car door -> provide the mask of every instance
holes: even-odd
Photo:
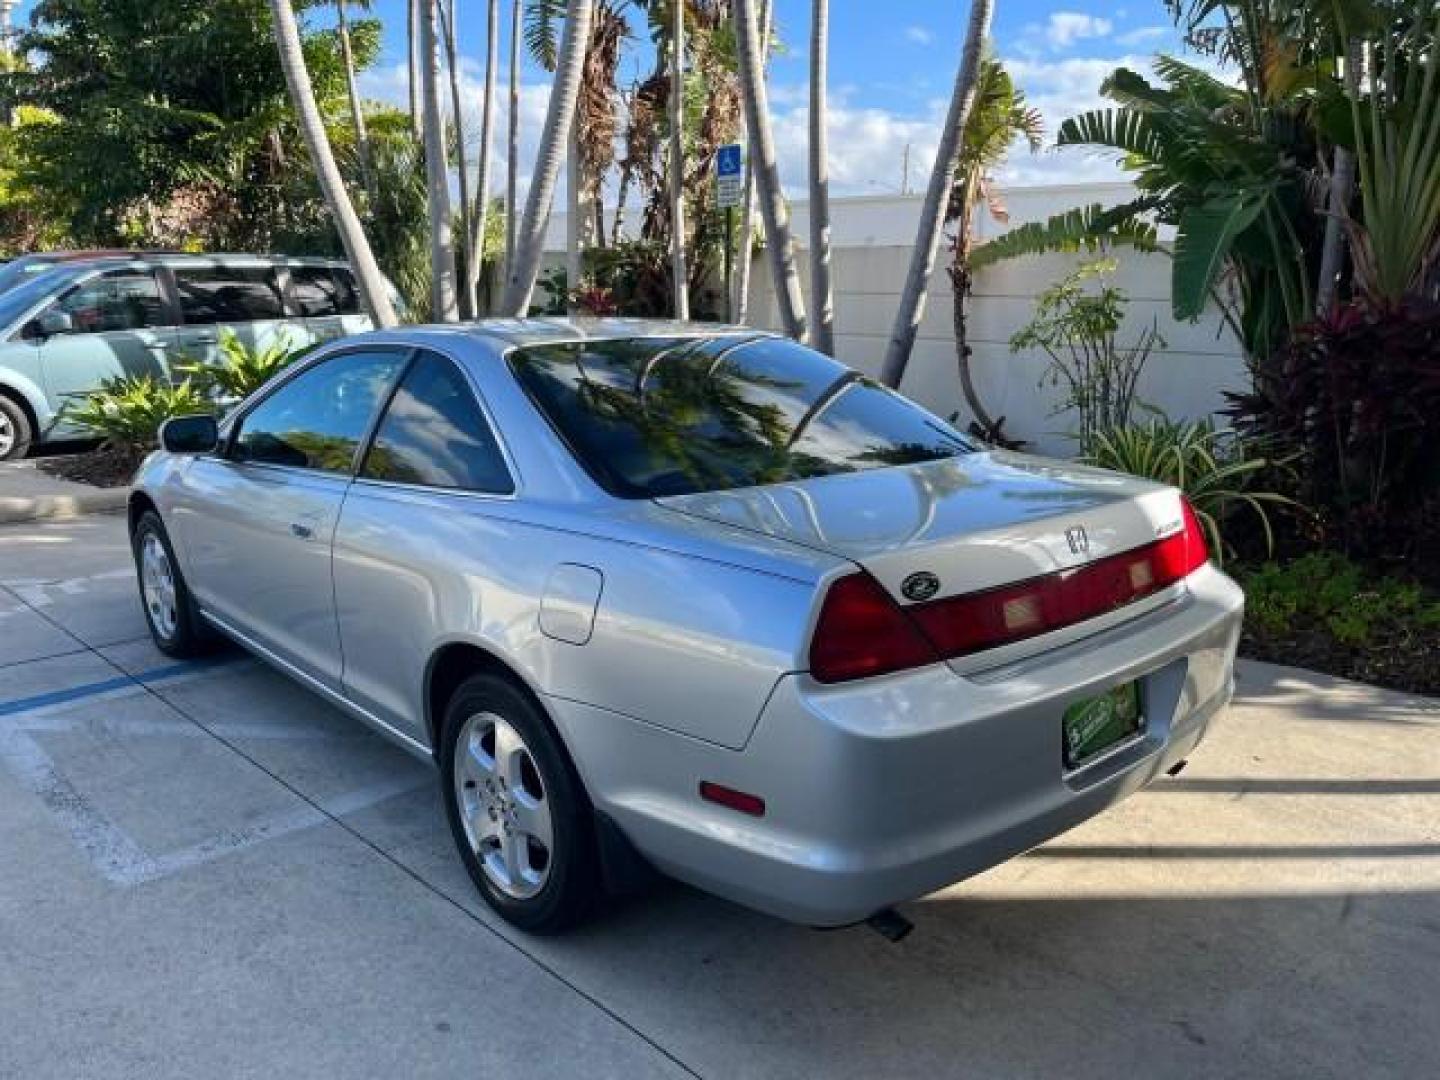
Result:
[[[161,379],[168,378],[167,353],[173,342],[173,316],[151,268],[129,267],[102,272],[69,288],[28,324],[30,337],[36,341],[43,383],[53,408],[59,410],[111,378],[149,376]],[[62,416],[58,429],[66,430]]]
[[[380,406],[407,358],[405,349],[369,348],[332,355],[295,373],[237,418],[219,452],[196,459],[190,466],[175,518],[186,549],[189,582],[203,608],[247,638],[332,689],[339,687],[341,658],[331,574],[331,541],[359,449]]]
[[[421,350],[408,369],[388,405],[345,502],[335,539],[334,573],[337,617],[345,659],[344,688],[348,697],[392,727],[422,742],[426,739],[418,697],[427,660],[437,638],[452,630],[475,601],[473,587],[447,579],[436,556],[459,545],[486,553],[501,563],[512,539],[503,520],[486,516],[487,503],[510,497],[516,489],[512,474],[489,422],[469,382],[451,359]]]
[[[241,264],[184,261],[170,265],[182,319],[176,333],[176,353],[188,360],[214,364],[220,357],[219,344],[223,333],[230,332],[247,348],[260,350],[278,343],[289,349],[300,349],[313,341],[303,321],[287,316],[279,270],[273,265],[265,263]]]

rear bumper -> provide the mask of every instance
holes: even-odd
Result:
[[[1063,832],[1137,790],[1190,754],[1233,691],[1233,663],[1244,597],[1226,576],[1208,565],[1190,577],[1169,604],[1127,623],[1024,661],[962,678],[943,665],[842,686],[821,686],[802,673],[780,679],[746,748],[731,752],[644,724],[563,701],[552,703],[594,799],[661,870],[720,895],[791,920],[816,925],[841,925],[971,876]],[[1073,773],[1062,766],[1060,717],[1068,704],[1134,678],[1140,680],[1146,727],[1142,735]],[[766,816],[754,819],[697,799],[701,779],[762,795]]]

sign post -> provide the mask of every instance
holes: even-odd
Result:
[[[743,150],[741,144],[727,144],[718,148],[716,159],[716,205],[725,211],[724,276],[726,322],[734,319],[732,278],[733,273],[734,229],[734,210],[743,200]]]

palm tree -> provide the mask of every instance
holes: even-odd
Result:
[[[516,249],[520,216],[517,211],[520,127],[519,129],[519,73],[522,20],[522,0],[512,0],[511,28],[510,35],[507,134],[507,178],[505,204],[506,228],[504,273],[506,282],[510,279]]]
[[[516,318],[527,313],[543,252],[544,234],[563,154],[569,143],[593,15],[594,0],[568,0],[565,19],[545,125],[527,198],[524,218],[518,234],[503,304],[503,313]]]
[[[671,16],[669,39],[670,65],[670,89],[669,116],[670,129],[669,180],[671,212],[671,252],[674,317],[683,320],[689,320],[689,307],[685,247],[686,242],[684,204],[685,190],[683,140],[685,109],[684,62],[685,39],[684,20],[685,0],[670,0]]]
[[[827,355],[834,355],[834,299],[831,267],[827,124],[828,120],[827,85],[829,0],[813,0],[810,50],[809,169],[809,212],[811,299],[815,312],[812,345]]]
[[[733,320],[739,324],[744,324],[748,317],[749,287],[752,259],[752,246],[755,229],[756,201],[755,197],[756,179],[752,152],[747,148],[744,170],[742,213],[738,258],[735,279],[735,293],[732,303]],[[761,27],[761,78],[764,79],[770,53],[773,29],[773,0],[761,0],[759,19]]]
[[[445,52],[451,102],[453,137],[455,147],[460,205],[460,227],[467,271],[466,283],[468,287],[468,268],[473,259],[472,207],[464,121],[463,117],[458,58],[458,14],[456,0],[437,0],[437,9]],[[460,292],[458,306],[463,317],[474,318],[477,298],[467,289]]]
[[[489,0],[487,14],[487,47],[484,88],[482,102],[481,126],[474,229],[467,248],[466,291],[472,314],[478,316],[478,283],[483,267],[489,208],[489,186],[494,109],[498,60],[499,0]]]
[[[281,65],[299,125],[308,147],[318,180],[355,276],[360,293],[372,320],[377,327],[391,327],[397,322],[389,291],[346,190],[332,151],[306,66],[299,32],[290,0],[271,0],[275,36]]]
[[[419,22],[421,5],[426,0],[407,0],[407,43],[409,112],[412,134],[417,142],[423,142],[423,130],[420,99],[421,95],[419,61]]]
[[[439,98],[438,0],[425,0],[420,23],[421,91],[431,245],[431,318],[436,321],[454,321],[457,315],[448,172],[448,165]]]
[[[347,12],[348,4],[353,3],[365,10],[369,10],[370,0],[335,0],[338,34],[345,72],[348,98],[354,132],[357,154],[366,191],[374,197],[374,183],[371,152],[365,118],[359,93]]]
[[[959,68],[920,220],[917,237],[880,375],[881,381],[892,388],[898,388],[910,358],[924,311],[929,279],[935,266],[943,225],[942,216],[949,199],[958,164],[961,137],[973,104],[984,42],[987,36],[994,0],[971,0],[971,12]]]
[[[783,328],[786,334],[796,340],[805,340],[806,319],[786,209],[782,197],[761,62],[754,0],[733,0],[738,65],[751,152],[755,162],[758,193]],[[987,4],[993,0],[977,0]]]
[[[1024,138],[1033,153],[1040,150],[1044,124],[1038,111],[1025,105],[1024,93],[1016,88],[1000,61],[989,57],[982,63],[973,106],[962,135],[957,173],[945,218],[954,225],[953,261],[949,271],[953,295],[953,315],[959,374],[963,394],[983,437],[1001,442],[999,427],[980,400],[972,379],[971,351],[967,339],[967,305],[973,282],[971,259],[974,243],[973,227],[975,211],[982,203],[996,220],[1003,222],[1009,217],[994,188],[991,173],[1003,161],[1016,139]]]

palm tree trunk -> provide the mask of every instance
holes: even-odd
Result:
[[[1355,178],[1355,157],[1346,147],[1336,146],[1330,186],[1328,212],[1321,255],[1321,263],[1316,295],[1316,314],[1322,318],[1329,313],[1334,304],[1345,251],[1344,221],[1352,198]],[[1357,95],[1362,46],[1359,38],[1352,38],[1348,43],[1345,62],[1344,83],[1347,96]]]
[[[577,314],[574,300],[575,292],[579,287],[583,273],[582,256],[582,217],[584,205],[581,154],[578,124],[571,123],[566,158],[567,196],[566,231],[566,285],[567,289],[566,308],[567,314],[572,317]]]
[[[423,0],[407,0],[408,84],[409,106],[408,110],[412,135],[417,143],[423,142],[423,129],[420,98],[419,43],[419,16]]]
[[[482,102],[481,128],[474,231],[470,241],[466,288],[474,315],[478,318],[478,283],[483,269],[489,209],[489,185],[498,57],[499,0],[489,0],[487,15],[487,49],[484,88]]]
[[[505,204],[506,228],[504,275],[507,284],[512,274],[520,221],[517,205],[518,196],[519,140],[519,84],[520,46],[522,27],[522,0],[513,0],[510,39],[509,62],[507,164],[507,180]]]
[[[764,223],[783,329],[787,335],[802,342],[806,334],[805,312],[787,214],[782,195],[769,116],[768,99],[762,74],[754,0],[733,0],[737,39],[737,58],[751,151],[755,161],[758,199]]]
[[[465,282],[466,287],[460,291],[459,304],[461,318],[474,318],[476,311],[476,297],[469,285],[469,266],[474,260],[471,187],[469,175],[458,66],[458,6],[454,0],[437,0],[437,8],[440,18],[446,57],[456,147],[460,209],[460,225],[467,272]]]
[[[954,249],[954,261],[948,272],[952,285],[953,323],[960,383],[966,403],[975,419],[975,426],[991,441],[998,441],[1000,436],[997,424],[981,401],[973,381],[972,350],[968,343],[968,304],[973,282],[973,275],[969,264],[970,242],[970,217],[973,212],[968,199],[961,216],[957,221],[957,234]]]
[[[544,234],[563,156],[569,143],[593,15],[594,0],[568,0],[563,34],[546,119],[513,259],[501,313],[520,318],[527,312],[543,252]]]
[[[437,16],[437,0],[423,0],[424,6],[420,23],[421,88],[426,175],[429,207],[432,321],[448,322],[456,319],[455,273],[448,177],[448,166],[439,100],[439,58]]]
[[[994,0],[972,0],[970,18],[956,81],[925,200],[910,264],[879,379],[887,386],[898,388],[908,364],[923,315],[930,277],[934,269],[943,228],[943,215],[955,177],[961,137],[973,103],[982,50],[993,11]]]
[[[683,137],[684,129],[684,51],[685,47],[684,0],[671,0],[669,123],[670,127],[669,181],[671,212],[671,249],[673,306],[675,319],[686,320],[690,318],[685,246],[684,169]]]
[[[388,284],[381,273],[363,229],[347,193],[332,151],[306,66],[298,28],[290,0],[271,0],[275,36],[281,64],[298,122],[308,147],[318,180],[356,279],[361,296],[373,323],[380,328],[395,326],[397,322]]]
[[[828,121],[827,83],[828,55],[828,0],[813,0],[810,52],[809,179],[810,197],[809,214],[811,299],[815,312],[812,341],[815,348],[827,355],[834,356],[834,301],[831,263],[827,125]]]
[[[742,325],[747,321],[755,218],[757,210],[755,195],[756,182],[752,154],[747,146],[744,170],[742,216],[732,306],[734,322]],[[762,80],[768,65],[773,27],[773,11],[772,0],[761,0],[760,21],[762,29],[761,56]]]
[[[352,46],[346,9],[348,0],[335,0],[338,33],[346,79],[348,100],[354,129],[357,155],[361,170],[363,183],[368,195],[374,199],[375,189],[367,127],[359,94]]]

